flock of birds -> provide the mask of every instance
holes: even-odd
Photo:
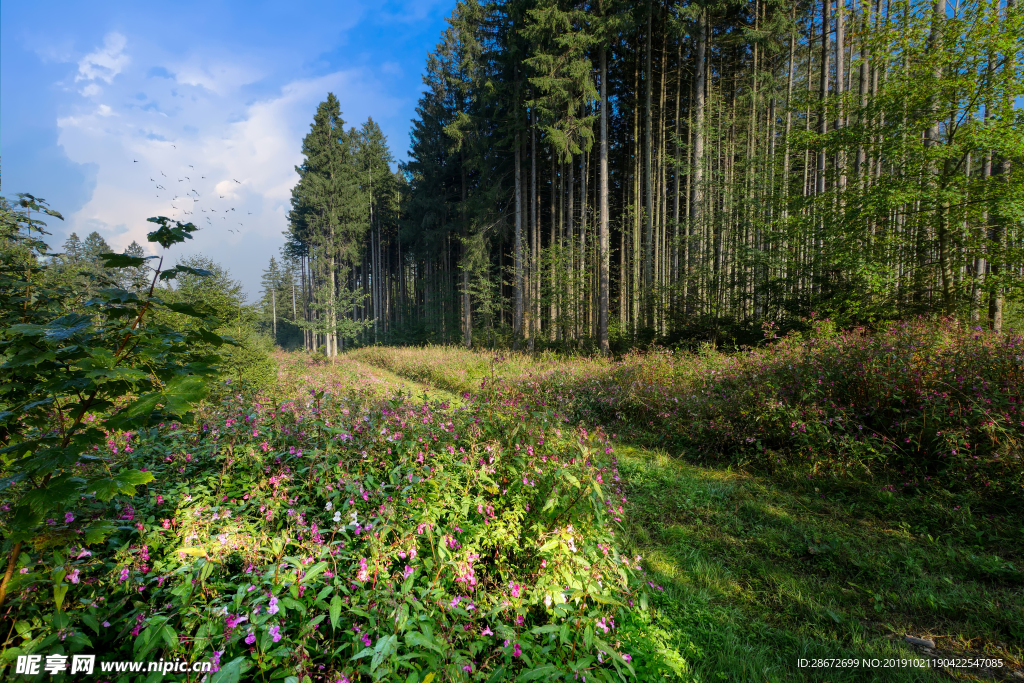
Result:
[[[221,213],[222,220],[226,221],[231,213],[236,211],[236,207],[225,207],[221,205],[220,211],[212,206],[207,208],[197,207],[202,197],[195,188],[191,188],[183,194],[169,190],[161,183],[169,182],[168,177],[163,171],[158,171],[163,180],[159,181],[152,177],[148,180],[154,183],[157,197],[165,197],[163,193],[172,194],[171,200],[171,208],[176,212],[181,212],[182,216],[193,216],[196,208],[200,208],[200,212],[212,214]],[[178,183],[196,184],[186,172],[181,172],[182,178],[176,178]],[[228,228],[228,232],[235,234],[242,234],[242,227],[238,228]],[[190,200],[192,204],[187,209],[183,206],[176,206],[175,201],[183,203]],[[211,228],[215,223],[210,215],[204,218]],[[188,167],[193,175],[195,170],[193,165],[189,164]],[[216,195],[220,200],[226,199],[226,195]],[[231,178],[236,184],[241,185],[241,181]],[[239,226],[245,227],[243,221],[237,221]],[[200,175],[200,179],[206,179],[206,175]],[[133,163],[139,163],[139,161],[133,159]],[[237,214],[231,218],[236,218],[241,214]],[[252,216],[252,211],[247,213]]]

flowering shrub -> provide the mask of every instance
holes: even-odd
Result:
[[[543,409],[527,419],[470,399],[458,405],[419,401],[398,393],[382,398],[378,381],[355,373],[284,360],[291,373],[273,397],[232,394],[229,386],[197,413],[194,426],[167,424],[149,430],[109,434],[110,455],[155,477],[136,496],[117,496],[111,505],[85,498],[55,525],[70,539],[66,552],[21,552],[9,599],[16,635],[3,651],[4,662],[24,653],[103,652],[113,658],[211,660],[217,681],[294,676],[291,680],[547,680],[590,677],[600,680],[671,678],[683,665],[649,604],[639,558],[620,555],[616,534],[626,503],[612,450],[604,433],[565,429]],[[83,518],[116,517],[119,529],[105,546],[91,544],[75,533]]]
[[[783,461],[802,462],[817,472],[884,472],[904,490],[937,483],[952,489],[964,487],[1020,495],[1024,484],[1024,337],[1018,334],[995,334],[963,328],[953,321],[898,323],[872,334],[859,329],[839,332],[826,320],[805,336],[792,335],[765,347],[727,356],[706,348],[700,354],[677,354],[665,350],[629,354],[620,360],[514,355],[498,358],[486,353],[452,349],[359,349],[354,356],[394,372],[456,391],[477,391],[496,404],[523,401],[538,409],[555,409],[567,422],[602,425],[646,442],[683,448],[694,454],[773,466]]]

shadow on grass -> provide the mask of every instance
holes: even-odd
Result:
[[[978,520],[971,512],[940,498],[903,499],[871,490],[854,491],[850,482],[767,479],[743,473],[697,467],[659,453],[618,446],[620,469],[628,485],[631,509],[625,542],[644,556],[650,580],[661,587],[658,604],[673,624],[679,650],[687,656],[695,678],[704,681],[904,681],[949,680],[946,672],[909,666],[815,669],[798,667],[798,659],[921,659],[921,654],[902,642],[905,634],[935,639],[937,656],[971,655],[1003,659],[1005,669],[994,677],[1008,679],[1024,660],[1024,593],[1020,559],[1020,520]],[[957,679],[988,678],[985,671],[959,670]]]

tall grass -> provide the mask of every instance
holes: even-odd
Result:
[[[365,348],[352,352],[356,359],[453,391],[529,408],[555,407],[566,421],[602,424],[639,442],[684,450],[693,456],[773,468],[784,463],[805,465],[815,472],[873,477],[885,471],[889,491],[937,486],[1020,496],[1024,481],[1024,336],[1013,334],[998,335],[964,327],[951,320],[898,322],[874,333],[859,329],[840,331],[827,321],[817,323],[810,333],[789,336],[740,353],[726,354],[704,347],[698,354],[659,350],[632,353],[617,359],[479,352],[451,347],[412,349]]]

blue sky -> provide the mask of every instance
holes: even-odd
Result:
[[[205,227],[176,257],[201,252],[229,268],[254,299],[263,267],[280,246],[301,146],[316,107],[330,90],[339,98],[347,125],[356,126],[372,116],[381,126],[397,159],[404,159],[426,56],[439,39],[455,0],[304,2],[60,2],[5,0],[0,5],[0,161],[4,196],[26,191],[45,199],[67,219],[51,222],[50,246],[57,249],[71,231],[83,238],[95,229],[118,251],[135,240],[146,246],[147,216],[171,215]]]

